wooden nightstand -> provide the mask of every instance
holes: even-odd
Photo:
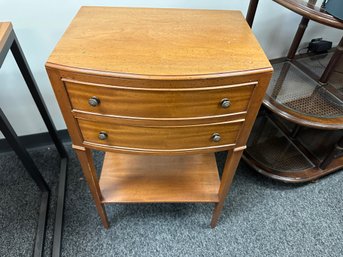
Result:
[[[270,64],[240,12],[230,11],[93,7],[83,7],[77,15],[49,58],[46,67],[80,162],[104,226],[109,227],[103,203],[172,202],[211,202],[216,203],[211,225],[215,226],[245,145],[271,76],[272,68]],[[107,151],[99,181],[96,175],[90,149]],[[222,178],[219,179],[214,152],[229,150]]]

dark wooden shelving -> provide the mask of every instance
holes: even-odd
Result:
[[[265,96],[259,116],[264,122],[257,121],[250,138],[247,150],[245,151],[244,158],[251,166],[264,175],[286,182],[305,182],[313,180],[342,168],[343,163],[343,83],[342,76],[332,76],[336,69],[342,61],[343,45],[343,38],[339,43],[335,51],[323,66],[320,62],[320,56],[315,57],[322,68],[313,70],[309,65],[309,60],[297,58],[296,54],[308,24],[310,20],[338,29],[343,29],[343,22],[327,13],[317,0],[272,0],[280,5],[302,16],[298,29],[286,57],[273,63],[274,74]],[[251,0],[248,11],[247,18],[248,23],[252,26],[259,0]],[[264,130],[273,131],[266,135]]]
[[[321,7],[317,5],[316,4],[317,1],[309,0],[311,1],[295,0],[272,0],[275,2],[296,13],[302,16],[319,23],[335,28],[339,29],[343,29],[343,25],[342,21],[341,21],[329,14]]]

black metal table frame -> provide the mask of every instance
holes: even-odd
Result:
[[[60,256],[61,248],[64,203],[65,195],[65,189],[67,170],[68,157],[65,149],[57,134],[57,131],[53,123],[50,115],[44,102],[36,82],[26,60],[17,38],[13,29],[11,31],[4,45],[0,51],[0,69],[8,52],[11,50],[17,64],[37,107],[44,122],[48,130],[50,136],[61,158],[58,188],[58,195],[55,220],[53,242],[52,256],[56,257]],[[31,157],[25,148],[24,148],[15,132],[0,107],[0,130],[23,164],[27,171],[42,193],[37,229],[34,246],[33,257],[38,257],[43,256],[47,217],[49,206],[50,189]]]

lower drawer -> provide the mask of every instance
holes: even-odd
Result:
[[[234,146],[241,126],[242,126],[243,120],[232,121],[223,123],[181,126],[136,126],[105,122],[92,121],[80,119],[78,121],[85,145],[93,145],[108,148],[113,148],[131,151],[164,151],[177,152],[209,149],[214,151],[216,148],[220,149],[224,147]]]

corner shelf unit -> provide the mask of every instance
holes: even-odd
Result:
[[[286,182],[305,182],[313,180],[342,168],[343,164],[343,76],[332,76],[340,62],[343,51],[343,38],[339,43],[334,53],[323,57],[327,62],[318,69],[313,70],[309,65],[308,58],[318,58],[320,64],[321,56],[314,56],[307,58],[296,58],[296,54],[305,31],[310,20],[337,29],[343,29],[343,22],[326,12],[324,7],[316,0],[272,0],[278,4],[303,17],[302,18],[286,58],[278,60],[273,62],[274,74],[263,102],[263,106],[260,111],[259,116],[250,137],[248,147],[243,157],[251,166],[264,175]],[[247,22],[252,26],[259,0],[251,0],[247,15]]]
[[[314,78],[321,70],[332,54],[330,53],[317,56],[312,56],[291,61],[283,60],[272,61],[274,73],[269,86],[258,118],[251,133],[247,148],[243,156],[244,160],[251,166],[262,174],[281,181],[294,183],[311,181],[343,168],[343,157],[341,143],[343,135],[343,100],[340,94],[343,87],[343,76],[338,75],[332,84],[321,85]],[[316,61],[322,68],[318,68],[309,76],[302,68],[310,69],[310,63]]]

